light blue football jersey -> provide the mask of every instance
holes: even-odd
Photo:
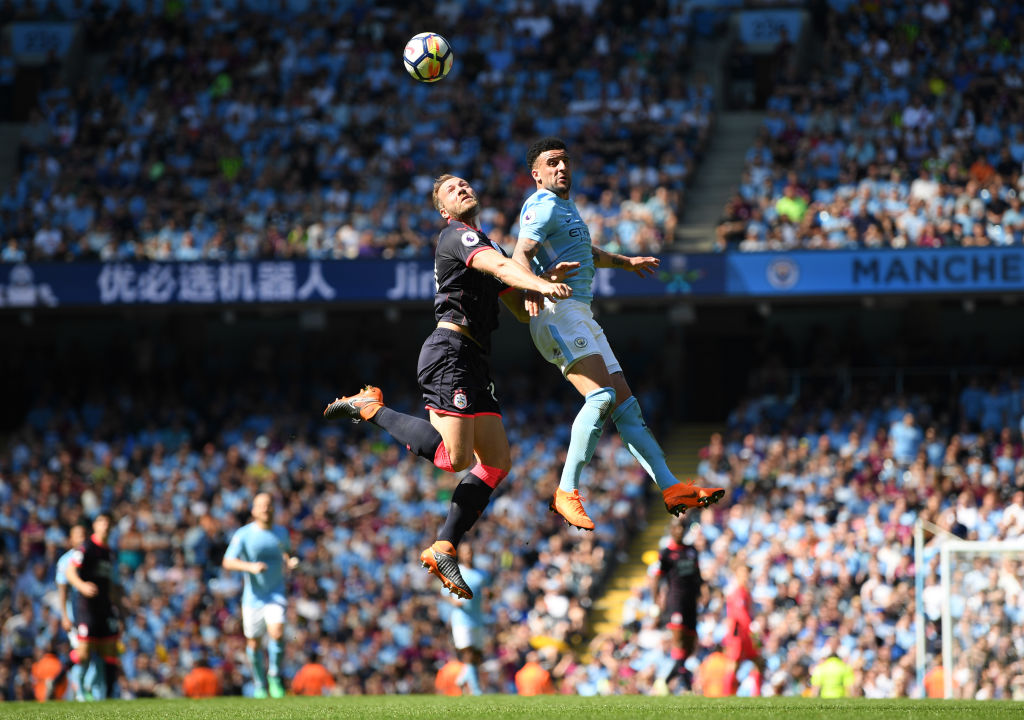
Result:
[[[470,567],[461,570],[464,580],[468,583],[474,594],[472,599],[462,600],[457,607],[453,608],[450,621],[453,628],[462,627],[470,628],[483,626],[485,619],[482,603],[483,588],[489,577],[481,571]],[[448,589],[442,588],[442,594],[448,593]]]
[[[57,561],[56,566],[55,581],[58,586],[63,585],[68,586],[66,606],[68,616],[74,623],[74,600],[77,593],[75,589],[70,583],[67,576],[67,569],[71,562],[76,549],[73,548],[64,553]]]
[[[233,535],[224,556],[251,562],[266,562],[266,568],[261,574],[243,573],[244,583],[242,606],[252,608],[258,608],[269,603],[285,605],[284,554],[289,552],[290,543],[287,531],[283,526],[275,525],[269,530],[264,530],[254,521],[237,530]]]
[[[589,230],[572,200],[564,200],[548,190],[539,189],[527,199],[521,211],[519,236],[536,241],[539,245],[538,251],[532,260],[534,272],[539,275],[560,262],[580,262],[580,267],[576,275],[564,281],[573,288],[573,299],[588,304],[593,300],[592,283],[595,271]]]

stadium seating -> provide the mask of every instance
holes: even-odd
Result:
[[[275,3],[270,11],[246,3],[228,14],[220,4],[203,2],[175,12],[124,6],[78,17],[106,65],[76,86],[54,82],[28,117],[14,186],[0,197],[0,260],[151,259],[430,257],[439,220],[429,200],[433,177],[448,171],[471,178],[484,201],[483,227],[498,244],[514,241],[521,201],[533,184],[523,163],[528,142],[550,133],[569,141],[579,170],[576,185],[580,207],[600,243],[632,252],[656,252],[671,242],[683,193],[714,122],[709,85],[692,85],[659,72],[662,67],[686,68],[685,10],[659,15],[653,3],[644,14],[585,3],[583,14],[569,5],[537,4],[534,16],[523,17],[512,3],[494,5],[484,19],[478,3],[444,3],[456,58],[453,74],[438,84],[417,84],[402,71],[401,50],[408,36],[438,20],[365,2],[334,4]],[[525,31],[504,32],[514,22]]]
[[[916,2],[894,2],[882,13],[855,3],[836,4],[828,13],[820,51],[821,63],[811,67],[792,66],[767,102],[767,116],[760,136],[748,152],[746,168],[735,193],[725,208],[717,236],[718,249],[761,250],[1008,246],[1021,245],[1024,223],[1020,202],[1024,145],[1020,92],[1000,90],[1022,87],[1021,71],[1015,49],[1021,38],[1020,8],[954,1],[929,3],[936,12],[924,12]]]
[[[766,669],[763,695],[798,695],[806,692],[811,668],[826,656],[829,639],[839,638],[839,655],[855,669],[854,695],[878,698],[923,696],[915,680],[913,612],[913,526],[918,517],[968,540],[1011,540],[1024,538],[1024,466],[1021,437],[1024,409],[1019,383],[1004,379],[984,392],[976,378],[967,383],[954,407],[938,408],[929,397],[872,397],[852,405],[815,407],[807,401],[770,394],[750,398],[731,415],[725,436],[715,436],[703,451],[699,472],[705,483],[730,487],[730,496],[719,506],[703,511],[686,536],[700,551],[702,570],[711,598],[699,615],[698,636],[702,655],[716,648],[726,634],[725,593],[738,563],[750,568],[750,591],[755,603],[754,623]],[[1024,617],[1024,599],[1018,559],[979,565],[976,599],[964,603],[967,581],[954,610],[954,637],[958,651],[954,674],[957,698],[1024,699],[1022,636],[1011,628]],[[664,653],[650,620],[654,613],[650,593],[640,588],[620,636],[636,670],[649,667]],[[939,654],[938,541],[931,537],[924,552],[929,573],[924,590],[928,653],[934,662]],[[959,416],[963,421],[959,432],[949,432],[943,420]],[[983,677],[971,669],[988,667]]]
[[[439,584],[418,566],[419,549],[434,537],[446,511],[454,480],[401,448],[375,427],[332,424],[282,399],[274,389],[247,381],[201,413],[192,393],[218,395],[206,385],[179,392],[177,380],[142,404],[127,392],[87,392],[80,401],[62,403],[43,392],[0,454],[0,659],[11,671],[0,687],[0,697],[17,698],[25,691],[20,670],[48,648],[68,649],[55,606],[54,561],[65,550],[67,524],[102,507],[112,509],[117,523],[110,541],[116,549],[131,611],[123,624],[125,696],[181,696],[182,678],[201,654],[221,673],[226,694],[250,691],[239,612],[240,578],[218,567],[229,535],[246,520],[254,492],[270,490],[302,564],[291,576],[286,671],[289,678],[312,654],[333,673],[342,692],[430,692],[436,667],[454,652]],[[510,401],[505,412],[516,467],[469,538],[493,582],[482,590],[492,626],[486,650],[485,683],[490,690],[514,691],[513,677],[534,643],[563,647],[579,639],[587,611],[625,542],[645,520],[649,480],[615,436],[602,445],[585,477],[585,492],[598,532],[583,537],[546,509],[559,475],[575,401],[568,391],[541,408]],[[416,398],[388,391],[388,403],[399,408],[416,407]],[[529,384],[512,376],[501,383],[513,397]]]

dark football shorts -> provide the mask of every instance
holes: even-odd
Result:
[[[695,632],[697,621],[697,605],[696,598],[691,594],[670,593],[666,599],[666,609],[667,617],[666,628],[671,629],[681,629],[685,631]]]
[[[446,415],[469,417],[481,415],[501,415],[486,357],[482,349],[472,340],[453,330],[437,327],[424,343],[418,359],[417,376],[427,409]]]
[[[78,602],[75,608],[75,623],[78,637],[80,641],[98,641],[116,639],[119,635],[119,624],[116,618],[112,607],[108,604],[99,604],[88,602]]]

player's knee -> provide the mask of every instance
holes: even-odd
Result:
[[[472,450],[467,451],[457,447],[454,451],[450,451],[449,456],[452,469],[452,472],[461,472],[469,468],[475,464],[475,457]]]

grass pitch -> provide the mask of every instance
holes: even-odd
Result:
[[[167,720],[226,720],[235,718],[258,720],[317,720],[407,718],[447,720],[516,718],[608,720],[656,719],[741,720],[871,720],[878,718],[953,720],[1018,720],[1024,716],[1024,704],[1007,701],[878,700],[855,699],[831,701],[802,698],[735,698],[709,699],[695,696],[669,697],[624,696],[584,698],[573,696],[524,697],[503,695],[475,697],[407,696],[351,696],[332,698],[288,698],[281,700],[255,700],[239,698],[219,698],[207,700],[144,700],[95,703],[0,703],[0,716],[6,720],[66,718],[70,719]]]

